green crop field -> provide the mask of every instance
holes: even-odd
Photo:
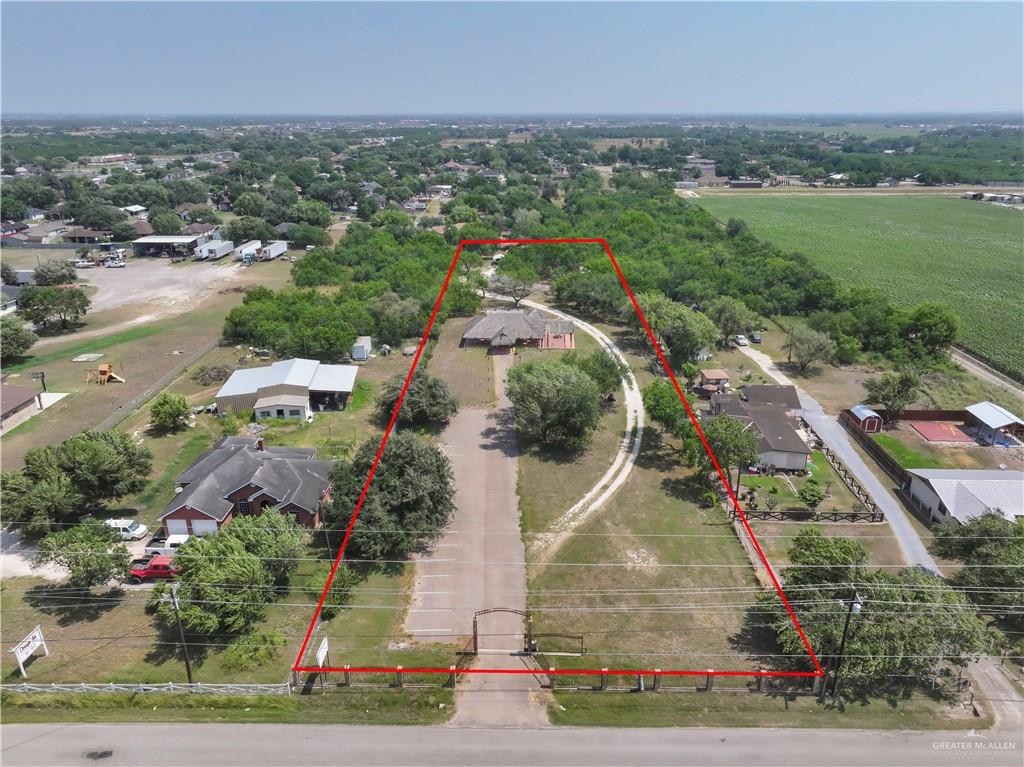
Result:
[[[808,256],[816,265],[846,284],[876,287],[899,304],[911,305],[930,299],[950,306],[962,317],[961,345],[1018,378],[1024,378],[1024,344],[1020,319],[1024,314],[1024,292],[1019,288],[1024,267],[1024,215],[1020,211],[962,199],[942,197],[813,195],[801,196],[731,194],[705,198],[699,202],[722,221],[734,216],[745,220],[759,237]]]

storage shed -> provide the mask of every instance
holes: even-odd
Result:
[[[367,361],[372,351],[372,338],[369,336],[358,336],[352,350],[352,359],[358,361]]]
[[[852,422],[865,433],[871,434],[880,432],[882,430],[883,420],[881,416],[864,404],[859,404],[849,409]]]

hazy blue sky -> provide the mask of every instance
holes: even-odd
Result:
[[[3,2],[2,107],[5,113],[234,114],[556,113],[589,112],[725,113],[1021,111],[1024,89],[1021,3],[800,4],[738,3],[632,4],[441,4],[43,3]]]

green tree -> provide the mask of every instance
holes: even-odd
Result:
[[[208,635],[241,633],[263,616],[266,604],[272,599],[274,584],[271,574],[263,565],[258,556],[249,552],[238,538],[218,533],[201,537],[194,537],[177,550],[174,564],[180,571],[177,586],[182,624],[189,633]],[[174,610],[168,598],[169,585],[161,582],[154,589],[148,603],[165,625],[173,626],[175,621]]]
[[[659,292],[645,292],[637,296],[637,302],[658,342],[665,348],[671,364],[675,367],[690,363],[700,351],[713,343],[717,334],[715,326],[708,317],[668,298]],[[646,331],[632,307],[627,307],[625,315],[643,349],[649,346]]]
[[[600,394],[597,384],[582,370],[555,359],[540,359],[513,366],[508,375],[507,393],[515,407],[515,418],[520,435],[527,440],[548,446],[577,451],[587,445],[600,420]]]
[[[434,376],[424,370],[418,370],[414,372],[396,422],[401,425],[430,426],[437,427],[446,425],[457,412],[459,404],[444,380]],[[389,379],[381,388],[376,401],[378,416],[385,422],[389,420],[400,395],[405,382],[405,375],[399,374]]]
[[[52,260],[41,263],[34,271],[34,281],[36,286],[57,286],[70,284],[76,280],[77,274],[75,267],[64,260]],[[88,255],[88,247],[85,254]]]
[[[0,281],[4,285],[16,285],[18,281],[16,271],[7,261],[0,261]]]
[[[150,215],[148,220],[156,235],[176,235],[180,233],[183,225],[181,218],[172,211],[160,211]]]
[[[50,286],[46,287],[27,287],[19,297],[19,313],[28,321],[43,327],[56,323],[64,331],[72,324],[79,321],[87,312],[91,304],[91,300],[82,288],[72,287]]]
[[[958,316],[949,308],[935,302],[926,302],[917,306],[912,310],[908,319],[907,332],[910,337],[922,346],[925,351],[932,355],[940,355],[956,341],[960,325]]]
[[[588,375],[595,383],[602,398],[607,398],[620,388],[623,380],[629,373],[629,368],[606,350],[600,349],[588,355],[583,355],[573,349],[562,356],[562,361],[567,364],[578,368]]]
[[[116,222],[111,230],[111,240],[114,242],[125,243],[135,240],[138,236],[136,229],[130,222]]]
[[[291,206],[290,217],[298,223],[306,223],[324,229],[330,226],[332,219],[330,208],[322,202],[315,200],[302,200]]]
[[[746,333],[757,322],[757,317],[742,300],[723,295],[709,303],[705,311],[707,315],[717,327],[722,337],[727,339],[737,334]]]
[[[514,306],[518,307],[520,302],[531,294],[538,279],[538,275],[534,269],[524,264],[504,271],[499,265],[499,274],[493,281],[495,292],[512,297]]]
[[[232,204],[232,211],[239,216],[257,218],[262,216],[267,203],[266,198],[254,192],[245,192],[237,196]]]
[[[920,379],[915,373],[908,371],[886,372],[880,376],[869,378],[864,381],[864,387],[866,392],[865,403],[880,406],[885,409],[885,417],[886,423],[892,423],[898,420],[909,405],[916,401],[919,395]]]
[[[287,238],[290,244],[295,248],[304,249],[309,246],[324,247],[331,245],[331,239],[328,233],[321,229],[308,223],[299,223],[288,228],[287,234]]]
[[[187,427],[191,417],[191,409],[185,397],[181,395],[165,391],[156,397],[150,409],[150,419],[153,426],[160,430],[167,431],[174,431]]]
[[[818,507],[825,499],[825,493],[815,479],[811,478],[806,480],[798,490],[797,494],[800,499],[811,511],[815,511]]]
[[[1024,624],[1024,614],[1017,607],[1024,602],[1024,520],[1011,521],[996,509],[962,523],[952,518],[932,527],[933,539],[931,550],[936,556],[962,562],[964,566],[951,579],[955,585],[966,590],[972,600],[982,605],[995,605],[1014,612],[1016,624]]]
[[[653,381],[642,389],[642,396],[646,412],[651,420],[669,433],[678,438],[686,439],[690,437],[693,431],[693,425],[676,389],[668,378],[660,378]]]
[[[251,217],[242,217],[232,221],[224,226],[223,237],[236,243],[243,243],[251,240],[270,241],[277,239],[277,232],[268,222],[261,218]]]
[[[55,525],[77,518],[85,511],[85,500],[73,485],[71,478],[56,468],[48,468],[45,472],[35,471],[29,472],[22,470],[4,473],[0,489],[0,501],[4,514],[4,522],[12,528],[24,530],[29,536],[38,536],[50,532]]]
[[[304,552],[305,531],[291,514],[283,514],[275,508],[264,507],[258,515],[238,516],[219,534],[237,539],[248,553],[258,557],[276,586],[284,586],[295,571]]]
[[[337,616],[350,599],[352,590],[360,581],[358,574],[342,563],[337,570],[324,600],[320,615],[321,620],[328,621]],[[318,602],[323,594],[325,586],[330,575],[331,565],[325,562],[319,566],[317,571],[311,576],[308,582],[307,593],[311,601]]]
[[[38,340],[38,336],[26,325],[14,317],[5,317],[0,320],[0,362],[7,363],[24,355]]]
[[[49,564],[68,569],[68,581],[71,586],[85,589],[105,584],[113,580],[122,581],[127,577],[132,555],[111,527],[96,519],[87,519],[78,525],[46,536],[40,541],[33,562],[34,568]]]
[[[392,433],[383,453],[346,552],[351,559],[393,559],[405,557],[423,542],[436,536],[454,511],[454,486],[449,460],[437,447],[407,430]],[[379,438],[371,437],[359,447],[352,460],[340,460],[332,473],[333,496],[326,514],[328,526],[344,528],[348,524],[378,450]]]
[[[836,343],[826,334],[802,325],[797,325],[792,330],[783,348],[792,358],[800,372],[807,372],[814,363],[831,361],[835,357]]]
[[[715,418],[703,427],[704,435],[727,480],[733,485],[734,493],[739,491],[739,471],[757,462],[758,455],[757,451],[758,435],[754,428],[749,424],[727,416],[721,416]],[[684,445],[684,453],[689,462],[697,468],[698,474],[706,484],[714,484],[717,473],[709,455],[700,439],[695,432]],[[735,483],[731,479],[731,473],[734,468],[738,471]]]

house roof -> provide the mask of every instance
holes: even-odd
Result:
[[[233,373],[217,393],[216,397],[223,397],[256,393],[262,388],[279,385],[287,385],[301,387],[316,391],[352,392],[359,367],[351,365],[323,365],[315,360],[295,358],[274,363],[268,366],[238,370]]]
[[[798,410],[802,408],[795,385],[747,385],[741,388],[747,402],[754,406],[760,406],[769,405],[785,407],[792,410]]]
[[[547,319],[538,309],[528,313],[511,310],[500,310],[485,313],[474,320],[463,334],[463,340],[487,341],[496,346],[511,346],[522,341],[539,340],[547,333],[560,334],[570,334],[574,332],[574,326],[571,321]]]
[[[282,234],[287,234],[291,227],[297,226],[297,224],[293,222],[282,222],[275,226],[274,229],[277,233]]]
[[[754,406],[733,394],[712,394],[712,403],[718,415],[725,415],[747,423],[752,423],[759,434],[758,452],[762,453],[771,451],[797,453],[808,455],[812,453],[798,432],[796,419],[788,415],[783,406],[775,405]]]
[[[144,220],[137,220],[132,222],[132,226],[138,236],[143,236],[152,235],[155,230],[149,222]]]
[[[255,409],[277,405],[283,405],[301,407],[308,407],[309,401],[307,396],[288,394],[272,394],[259,398],[254,405]]]
[[[186,506],[200,511],[218,521],[223,521],[234,506],[224,497],[249,483],[275,498],[279,505],[294,504],[309,511],[314,511],[329,480],[329,474],[334,462],[314,460],[315,450],[271,447],[261,450],[256,448],[250,438],[223,438],[200,457],[177,479],[184,487],[166,507],[160,519]]]
[[[178,244],[185,245],[194,243],[199,239],[199,235],[152,235],[139,238],[132,244]]]
[[[709,369],[701,371],[701,374],[704,379],[711,380],[728,380],[729,376],[728,373],[720,369]]]
[[[5,416],[16,411],[39,395],[39,391],[31,388],[11,385],[5,383],[0,385],[0,410],[3,416]]]
[[[998,429],[1015,424],[1024,425],[1023,421],[1011,412],[991,402],[985,401],[967,407],[966,411],[982,423],[992,429]]]
[[[998,512],[1011,521],[1024,515],[1024,471],[980,470],[916,469],[908,471],[926,482],[934,491],[952,516],[963,523],[988,512]]]
[[[204,223],[192,223],[182,228],[181,232],[185,235],[200,235],[205,234],[216,229],[215,225]]]
[[[3,301],[5,303],[17,301],[18,297],[24,288],[20,286],[10,285],[2,285],[0,288],[0,295],[2,295]]]
[[[869,417],[882,418],[879,414],[866,405],[862,404],[858,404],[851,408],[849,411],[862,421]]]

